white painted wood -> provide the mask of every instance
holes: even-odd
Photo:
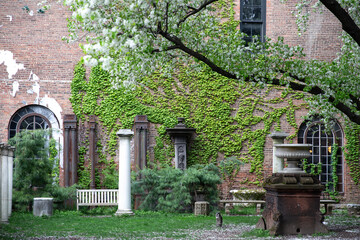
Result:
[[[83,189],[79,190],[78,188],[77,193],[77,210],[79,210],[79,206],[117,206],[118,204],[117,200],[118,190],[116,189]]]

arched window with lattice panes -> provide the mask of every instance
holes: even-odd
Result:
[[[13,114],[10,120],[9,125],[9,139],[15,136],[17,132],[24,130],[49,129],[50,128],[59,129],[59,123],[54,113],[49,109],[43,106],[39,105],[28,105],[28,106],[21,108]]]
[[[312,156],[307,159],[309,163],[317,164],[321,163],[321,174],[319,175],[319,179],[321,183],[328,186],[329,190],[334,190],[333,181],[332,151],[333,151],[335,142],[338,146],[337,151],[337,160],[336,173],[338,177],[338,182],[335,188],[336,192],[343,192],[343,154],[342,150],[343,142],[343,132],[339,124],[335,121],[334,125],[330,131],[326,131],[324,123],[318,117],[310,122],[306,121],[302,123],[298,132],[298,143],[312,144]]]

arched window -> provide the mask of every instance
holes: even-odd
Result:
[[[25,130],[45,129],[52,128],[59,129],[59,124],[56,117],[52,111],[47,108],[40,105],[29,105],[18,110],[11,118],[9,124],[9,139],[15,136],[16,133]]]
[[[335,185],[335,189],[338,193],[343,191],[343,155],[342,151],[343,141],[343,133],[339,125],[336,121],[331,131],[326,131],[325,126],[322,121],[318,117],[311,122],[306,121],[301,124],[298,134],[298,143],[304,143],[313,145],[312,150],[312,156],[308,158],[308,163],[318,164],[321,163],[321,173],[319,177],[321,183],[328,186],[329,190],[334,190],[333,181],[333,172],[332,155],[334,148],[334,144],[338,145],[337,153],[337,157],[336,174],[338,177],[338,182],[336,187]]]

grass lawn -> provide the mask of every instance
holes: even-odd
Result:
[[[35,217],[30,213],[13,213],[8,224],[0,224],[0,239],[27,239],[35,237],[50,238],[65,238],[74,237],[75,239],[82,238],[96,238],[139,239],[160,237],[173,239],[180,238],[192,238],[188,235],[193,231],[197,231],[217,229],[215,220],[215,216],[195,216],[192,214],[175,214],[152,212],[135,212],[135,216],[128,217],[116,217],[112,215],[106,216],[93,216],[85,215],[81,212],[69,211],[56,211],[52,217]],[[260,216],[224,216],[224,225],[236,227],[245,226],[254,226],[258,220]]]
[[[89,211],[56,211],[52,217],[35,217],[30,213],[24,213],[14,212],[9,220],[9,224],[0,224],[0,239],[34,239],[38,240],[63,239],[151,239],[250,239],[285,239],[281,237],[270,237],[267,231],[254,228],[260,216],[253,215],[255,212],[255,208],[240,208],[233,214],[252,214],[250,215],[234,215],[230,216],[223,214],[223,228],[217,228],[214,214],[209,216],[194,216],[194,214],[174,214],[168,213],[136,211],[134,216],[114,217],[115,209],[109,209],[105,212],[100,208],[96,208]],[[294,236],[290,239],[335,239],[360,239],[360,216],[349,216],[346,210],[336,210],[332,216],[326,216],[324,223],[329,228],[329,233],[323,234],[316,234],[305,236]]]

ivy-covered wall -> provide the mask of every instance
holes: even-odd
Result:
[[[234,80],[225,78],[205,69],[196,73],[180,67],[176,74],[172,77],[168,77],[158,74],[139,80],[139,84],[131,89],[120,87],[114,87],[107,73],[98,67],[92,69],[88,79],[82,61],[75,66],[71,102],[75,113],[84,125],[90,115],[96,115],[98,120],[98,142],[97,151],[99,159],[98,175],[102,175],[102,180],[98,179],[98,187],[110,187],[116,185],[116,157],[117,139],[116,132],[122,128],[132,128],[135,115],[147,115],[149,121],[156,130],[154,141],[153,152],[148,154],[148,160],[157,164],[171,164],[174,156],[174,149],[172,141],[166,133],[166,128],[174,127],[177,123],[177,117],[185,117],[187,126],[196,129],[197,137],[193,140],[188,157],[188,165],[212,163],[220,163],[224,160],[236,158],[244,163],[231,186],[236,188],[243,184],[256,186],[260,184],[265,177],[271,174],[272,156],[272,142],[268,135],[273,131],[283,131],[291,134],[286,141],[291,143],[296,137],[298,127],[304,119],[300,117],[306,115],[307,109],[304,100],[305,94],[271,86],[262,89],[255,85],[240,83]],[[90,176],[88,164],[84,158],[80,156],[79,179],[86,185]],[[79,155],[86,156],[87,143],[85,137]],[[224,184],[224,193],[229,191]],[[355,179],[359,179],[359,175],[354,174]],[[356,169],[356,163],[351,167]],[[360,156],[353,156],[354,160]],[[347,135],[352,133],[348,130]],[[355,144],[354,148],[360,146]]]
[[[157,75],[141,80],[139,85],[130,90],[122,87],[113,87],[108,75],[99,68],[92,69],[88,82],[85,77],[86,71],[81,62],[76,66],[72,88],[72,95],[71,100],[75,114],[83,121],[87,120],[88,115],[98,115],[99,125],[104,134],[100,135],[104,145],[103,156],[115,156],[117,140],[116,133],[120,128],[132,128],[135,115],[147,115],[150,122],[157,125],[156,145],[154,149],[154,162],[164,164],[170,164],[174,154],[171,141],[165,130],[168,127],[174,127],[177,122],[177,117],[185,117],[187,126],[196,128],[197,136],[192,145],[188,157],[189,165],[201,163],[217,162],[226,158],[235,156],[240,160],[248,164],[250,172],[254,176],[250,182],[257,183],[264,178],[264,150],[266,137],[272,130],[284,130],[293,134],[289,139],[295,136],[298,124],[295,119],[295,112],[300,109],[305,110],[305,105],[302,100],[305,95],[273,87],[262,89],[255,85],[241,84],[236,81],[222,77],[206,70],[196,73],[180,69],[174,78]],[[287,125],[283,126],[285,120]]]

